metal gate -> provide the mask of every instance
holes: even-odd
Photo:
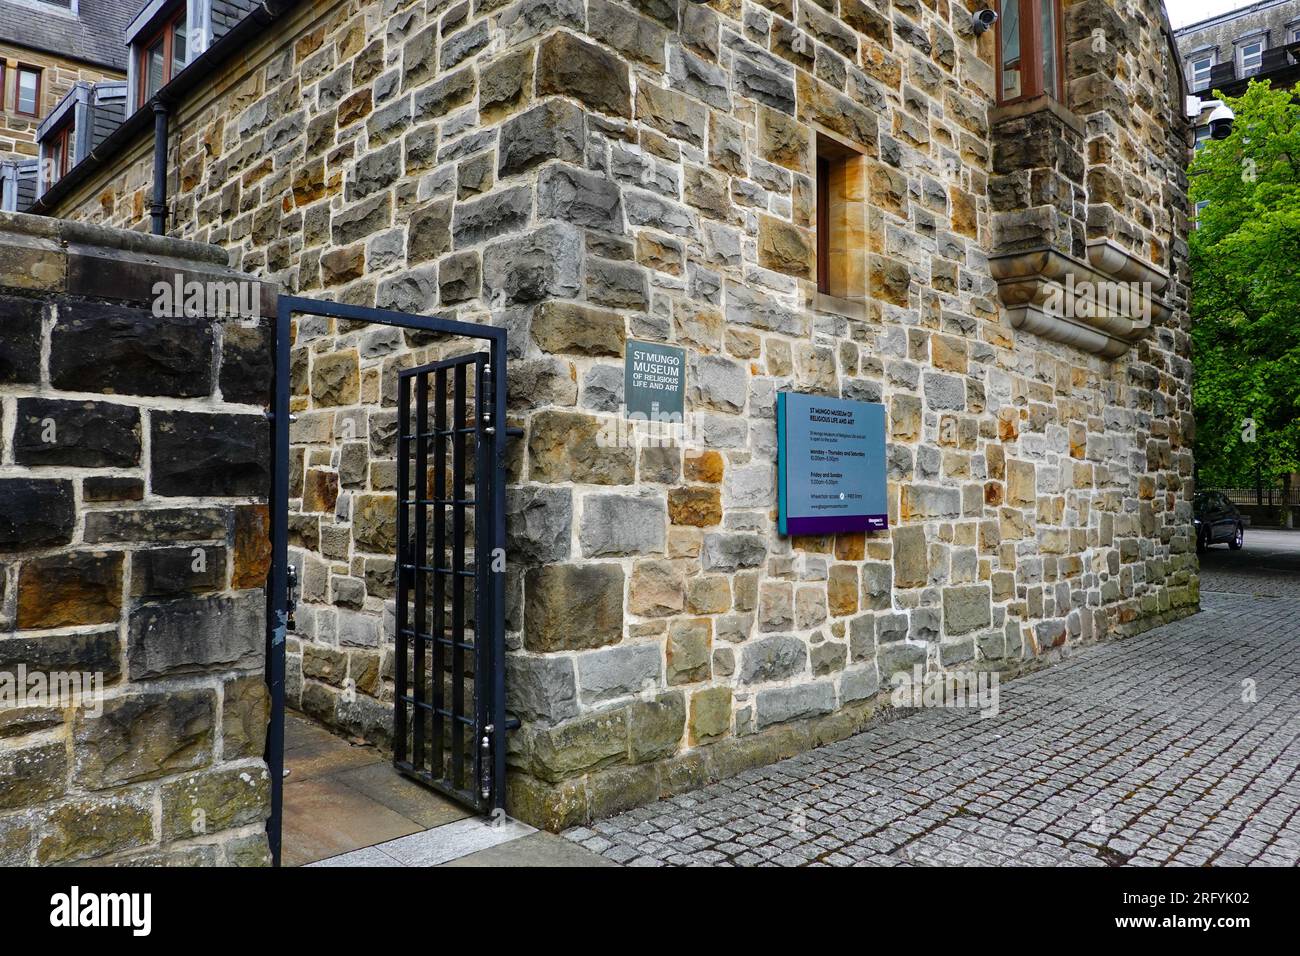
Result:
[[[500,650],[492,644],[492,626],[503,610],[493,599],[493,563],[504,559],[492,542],[504,538],[504,514],[494,506],[493,486],[504,479],[492,467],[494,371],[485,353],[478,352],[400,372],[398,404],[398,518],[394,754],[395,765],[400,771],[483,812],[491,810],[504,774],[504,746],[494,746],[495,730],[505,723]]]
[[[290,357],[292,316],[305,315],[389,325],[460,338],[487,349],[399,374],[398,613],[395,682],[395,762],[399,770],[486,813],[504,807],[506,731],[517,724],[504,718],[505,492],[506,442],[517,431],[506,428],[506,333],[503,328],[281,295],[276,314],[272,424],[272,480],[269,502],[272,552],[267,595],[266,671],[271,707],[265,755],[270,776],[271,810],[266,829],[273,862],[279,866],[283,801],[285,662],[289,614],[288,513],[290,430]]]

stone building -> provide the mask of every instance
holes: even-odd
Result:
[[[506,326],[512,423],[523,430],[510,464],[507,694],[522,725],[511,737],[510,811],[549,828],[571,825],[839,738],[889,713],[894,674],[968,669],[1014,673],[1055,660],[1073,645],[1138,631],[1196,610],[1184,168],[1190,145],[1182,70],[1161,5],[1145,0],[1016,0],[993,29],[976,34],[970,8],[940,0],[462,0],[270,3],[234,55],[210,46],[205,78],[167,95],[166,232],[226,248],[232,265],[302,295]],[[397,330],[304,318],[293,341],[292,554],[303,588],[290,650],[290,703],[330,725],[385,743],[391,731],[396,372],[458,348]],[[791,539],[776,533],[774,405],[783,389],[878,402],[887,410],[889,531]],[[152,126],[137,122],[133,139],[66,176],[32,211],[143,231],[154,191]],[[630,339],[685,348],[689,440],[670,447],[620,441],[624,354]]]
[[[1230,96],[1240,95],[1250,80],[1270,80],[1274,86],[1293,86],[1300,78],[1300,0],[1264,0],[1178,28],[1174,39],[1183,58],[1190,92],[1208,97],[1216,90]]]
[[[33,160],[37,159],[38,128],[41,122],[77,85],[124,78],[127,66],[126,48],[122,39],[131,4],[123,0],[0,0],[0,208],[11,211],[22,208],[32,200],[38,178]],[[63,167],[60,159],[54,168]]]

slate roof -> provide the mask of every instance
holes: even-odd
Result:
[[[140,0],[79,0],[77,14],[73,15],[64,9],[35,0],[0,0],[0,40],[13,44],[126,72],[128,57],[124,30],[140,5]]]

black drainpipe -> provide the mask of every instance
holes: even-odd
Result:
[[[153,104],[154,124],[153,197],[151,207],[151,230],[154,235],[165,235],[167,189],[166,181],[167,165],[168,108],[162,101],[156,100]]]

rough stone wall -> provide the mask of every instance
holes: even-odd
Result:
[[[124,79],[124,74],[0,42],[0,60],[5,66],[3,96],[0,102],[0,160],[36,158],[37,154],[36,131],[39,124],[77,82],[95,82]],[[19,114],[16,109],[16,79],[18,65],[42,68],[40,99],[37,116]]]
[[[1137,630],[1196,609],[1197,582],[1190,523],[1187,342],[1184,311],[1114,362],[1016,331],[1002,321],[986,257],[992,245],[993,34],[974,39],[967,10],[945,2],[586,0],[411,4],[390,2],[303,7],[177,114],[172,190],[174,232],[226,246],[238,264],[307,294],[508,326],[513,422],[527,430],[511,458],[508,694],[525,727],[512,736],[512,812],[553,827],[600,815],[843,736],[885,712],[892,674],[916,667],[1018,670],[1052,660],[1073,644]],[[394,372],[450,348],[394,332],[307,319],[295,327],[294,549],[305,596],[290,659],[290,700],[324,720],[382,741],[390,719]],[[789,540],[774,532],[775,392],[787,388],[883,402],[888,409],[890,533]],[[1121,109],[1082,122],[1066,197],[1076,214],[1070,243],[1091,227],[1086,142],[1112,142],[1140,192],[1122,197],[1144,247],[1175,249],[1184,224],[1182,183],[1148,186],[1181,161],[1165,79],[1136,63],[1156,42],[1148,36],[1127,57],[1123,93],[1150,97],[1140,130]],[[863,156],[865,285],[856,297],[826,302],[813,291],[814,142],[818,133]],[[601,440],[617,423],[627,338],[674,342],[688,350],[687,401],[696,439],[685,448],[621,447]],[[68,215],[138,227],[147,208],[147,141],[67,204]]]
[[[152,288],[155,281],[241,279],[225,268],[223,251],[203,245],[5,213],[0,218],[0,814],[0,863],[258,864],[268,860],[264,827],[270,797],[265,766],[266,693],[262,673],[267,559],[268,430],[262,412],[269,380],[269,343],[256,323],[154,316]],[[40,698],[34,679],[88,674],[83,695]]]

